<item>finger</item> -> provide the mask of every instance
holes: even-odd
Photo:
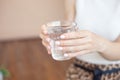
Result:
[[[70,46],[62,47],[58,47],[58,50],[60,50],[64,52],[64,53],[68,53],[69,51],[69,53],[78,52],[85,50],[90,50],[91,49],[92,51],[93,47],[92,45],[88,43],[89,44],[85,44],[78,46]]]
[[[42,35],[40,36],[43,41],[51,42],[49,41],[51,40],[48,35]]]
[[[42,43],[49,51],[51,48],[48,42],[42,41]]]
[[[54,42],[57,44],[55,45],[64,46],[77,46],[83,44],[88,43],[92,41],[92,39],[88,37],[84,37],[86,38],[73,39],[69,40],[62,40]]]
[[[42,25],[40,29],[41,29],[40,32],[40,33],[44,34],[48,34],[47,30],[46,25]]]
[[[73,39],[76,38],[74,39],[79,38],[87,37],[88,36],[90,32],[86,30],[82,30],[75,32],[65,33],[60,36],[61,39]]]
[[[51,50],[49,49],[47,49],[49,55],[50,53],[51,55]]]
[[[84,50],[83,51],[72,53],[68,53],[64,54],[64,55],[68,54],[66,55],[70,58],[78,56],[81,56],[89,53],[93,51],[89,50]]]
[[[51,54],[51,48],[48,43],[43,41],[42,43],[46,48],[48,52],[48,54]]]
[[[50,42],[51,38],[50,40],[49,35],[45,34],[47,35],[41,33],[40,36],[40,38],[44,41]]]
[[[39,36],[42,40],[45,36],[48,36],[47,30],[43,27],[42,29],[42,26],[40,32]]]
[[[48,36],[43,34],[41,32],[39,36],[42,40],[43,38],[44,40],[45,36]]]

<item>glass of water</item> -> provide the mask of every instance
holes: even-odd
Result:
[[[74,31],[76,31],[77,27],[75,22],[67,21],[52,21],[54,22],[50,22],[46,24],[48,33],[51,40],[50,47],[51,45],[51,50],[53,59],[58,60],[62,61],[60,60],[67,60],[71,58],[69,58],[64,56],[64,52],[60,50],[58,50],[58,46],[55,44],[55,40],[56,41],[60,40],[60,36],[64,33],[68,33]]]

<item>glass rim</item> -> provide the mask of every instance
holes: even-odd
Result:
[[[61,20],[57,20],[55,21],[51,21],[45,24],[47,26],[60,26],[62,22],[63,23],[70,23],[70,25],[76,27],[77,25],[77,23],[73,21]],[[56,23],[56,24],[55,25],[55,23]]]

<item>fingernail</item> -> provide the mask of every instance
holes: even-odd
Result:
[[[64,57],[67,57],[70,56],[66,53],[65,52]]]
[[[45,39],[49,42],[50,42],[50,38]]]
[[[60,45],[60,42],[58,41],[55,42],[56,45]]]
[[[50,54],[52,53],[48,51],[48,54]]]
[[[61,35],[60,38],[63,39],[66,37],[63,35]]]

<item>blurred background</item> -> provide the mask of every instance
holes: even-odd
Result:
[[[39,37],[40,25],[41,25],[47,22],[55,20],[63,20],[64,16],[64,0],[0,0],[0,67],[1,65],[8,69],[10,73],[10,77],[8,78],[4,78],[7,80],[65,80],[65,73],[69,65],[72,61],[73,60],[65,61],[61,62],[53,60],[50,55],[48,55],[46,50],[41,43],[41,39]]]

